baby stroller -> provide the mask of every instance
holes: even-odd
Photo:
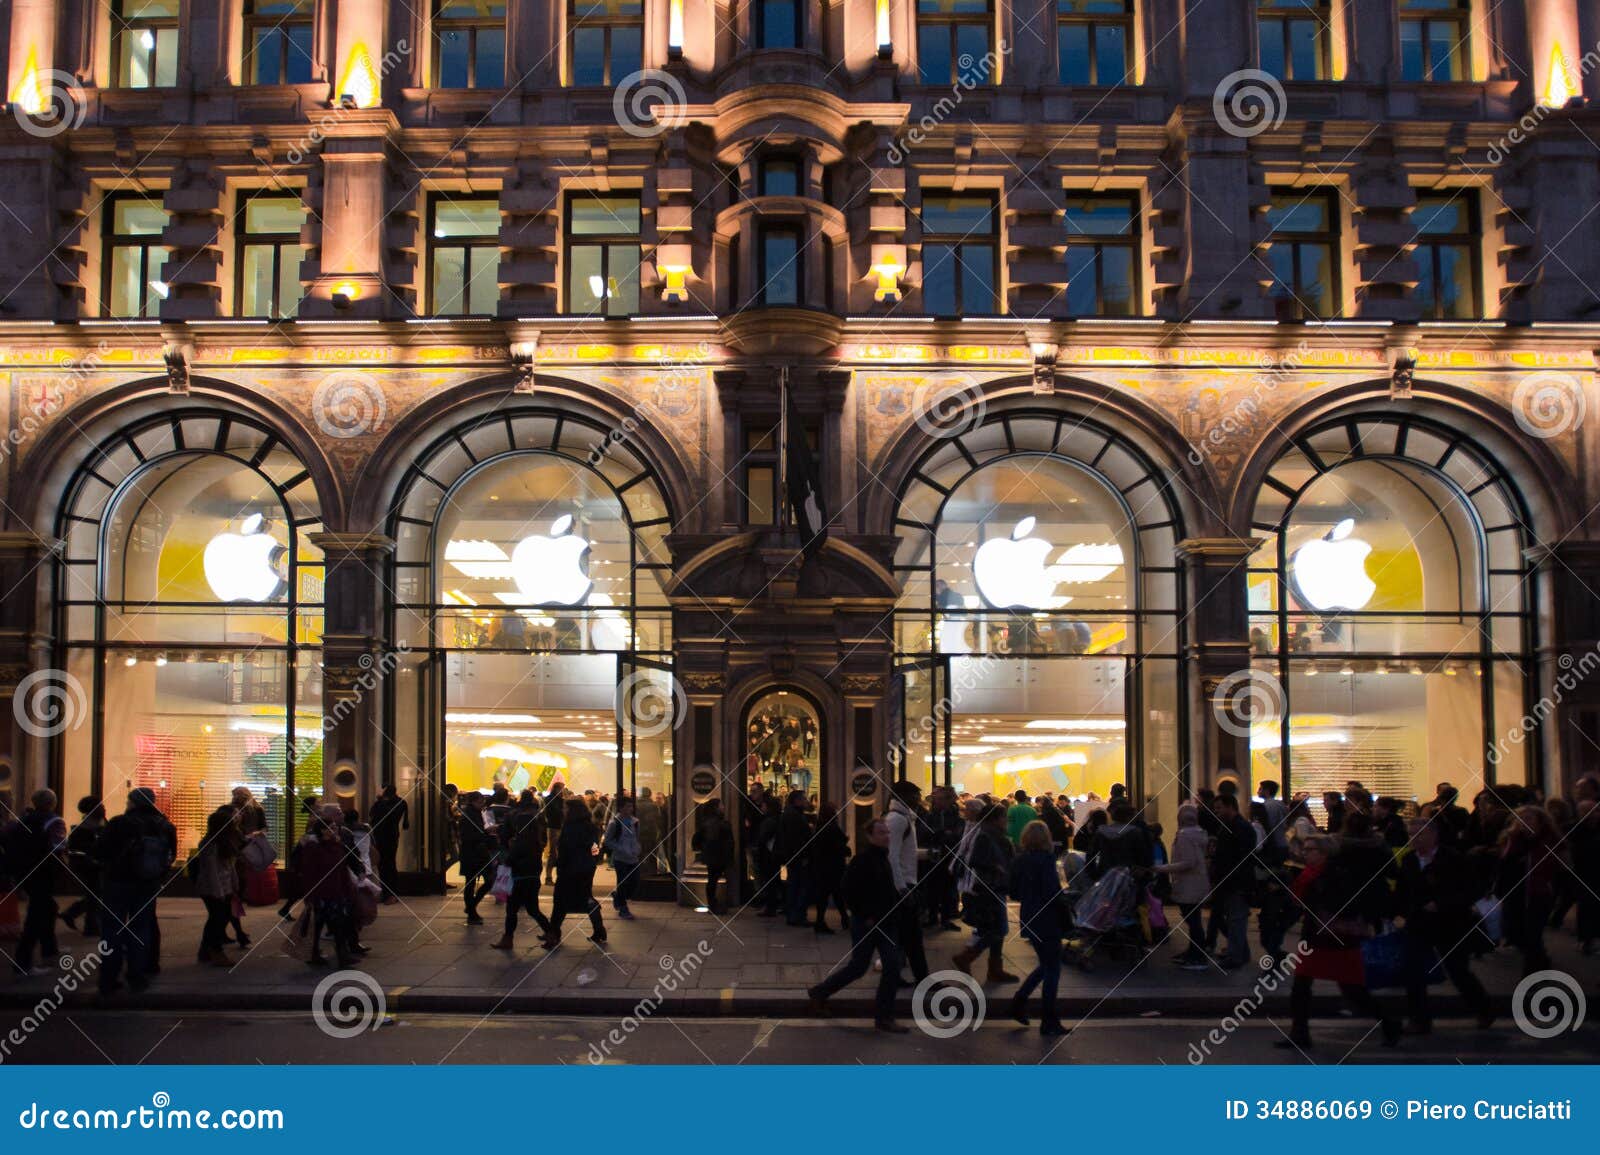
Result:
[[[1064,947],[1064,956],[1074,962],[1085,974],[1093,970],[1096,958],[1102,954],[1119,957],[1142,958],[1148,948],[1145,932],[1138,915],[1139,887],[1131,872],[1126,867],[1115,867],[1087,886],[1073,906],[1073,926]],[[1088,871],[1081,871],[1072,881],[1088,878]],[[1068,893],[1070,899],[1074,888],[1069,884]]]

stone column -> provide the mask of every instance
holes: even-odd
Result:
[[[1199,686],[1200,694],[1191,697],[1192,763],[1196,768],[1188,787],[1214,785],[1220,776],[1231,773],[1248,787],[1251,766],[1248,729],[1225,720],[1238,717],[1239,691],[1251,689],[1253,684],[1243,681],[1239,673],[1250,669],[1246,566],[1261,540],[1247,537],[1186,538],[1176,549],[1185,566],[1188,598],[1187,658],[1191,666],[1190,686]],[[1275,700],[1284,701],[1281,686]]]
[[[365,811],[380,787],[384,755],[381,706],[404,650],[389,650],[385,644],[385,613],[388,602],[385,570],[395,542],[379,534],[325,532],[312,535],[311,540],[324,553],[323,712],[323,795]],[[414,813],[423,807],[411,798]]]
[[[1539,701],[1535,716],[1544,716],[1536,748],[1528,752],[1530,772],[1535,783],[1543,772],[1543,785],[1549,794],[1570,796],[1573,785],[1584,775],[1600,773],[1600,603],[1592,592],[1600,586],[1600,542],[1568,540],[1526,551],[1538,582],[1542,635],[1537,656],[1536,689]]]
[[[87,721],[87,687],[79,687],[64,675],[44,681],[30,675],[50,667],[50,637],[40,628],[38,588],[46,556],[60,544],[27,530],[0,531],[0,659],[0,816],[19,812],[29,792],[48,785],[47,740],[64,729]]]

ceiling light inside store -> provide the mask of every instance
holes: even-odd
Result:
[[[1007,745],[1019,745],[1038,746],[1048,743],[1064,741],[1092,744],[1104,741],[1102,737],[1093,734],[1052,733],[1035,735],[1017,734],[983,734],[977,739],[981,743]]]
[[[447,722],[468,725],[480,724],[501,725],[536,725],[541,723],[541,718],[530,714],[463,712],[447,712]]]
[[[512,729],[474,729],[469,731],[470,735],[478,737],[515,738],[555,741],[587,738],[587,732],[580,730],[543,730],[510,728]]]
[[[1034,719],[1024,723],[1024,729],[1093,731],[1098,730],[1125,730],[1127,726],[1126,720],[1105,718],[1091,719]]]

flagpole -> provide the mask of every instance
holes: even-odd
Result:
[[[789,415],[788,392],[788,366],[779,366],[778,371],[780,402],[780,420],[778,431],[779,460],[778,465],[778,527],[781,532],[788,529],[789,519],[788,432]]]

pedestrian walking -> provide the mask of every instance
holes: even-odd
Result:
[[[513,814],[509,820],[512,828],[505,852],[505,864],[511,872],[512,889],[507,901],[503,936],[491,945],[496,949],[512,951],[520,913],[525,911],[541,930],[543,939],[551,939],[551,924],[538,905],[545,840],[545,830],[541,813],[534,809]]]
[[[642,855],[642,847],[634,800],[629,797],[620,797],[616,803],[615,812],[606,827],[601,850],[609,855],[617,878],[611,901],[619,919],[632,921],[635,917],[629,908],[629,902],[636,888]]]
[[[110,819],[95,848],[102,872],[103,927],[109,952],[99,971],[99,990],[103,997],[121,988],[125,974],[128,987],[135,993],[143,992],[160,968],[160,938],[156,899],[176,857],[176,830],[156,806],[155,795],[149,788],[139,787],[129,791],[125,813]]]
[[[1026,1014],[1027,1000],[1034,990],[1042,987],[1040,1034],[1047,1037],[1067,1034],[1067,1029],[1060,1020],[1056,1002],[1062,961],[1062,942],[1067,928],[1063,895],[1056,863],[1053,838],[1046,822],[1035,820],[1023,828],[1019,838],[1019,853],[1009,866],[1008,892],[1019,904],[1019,931],[1035,952],[1037,965],[1023,980],[1011,1003],[1012,1018],[1026,1026],[1030,1021]]]
[[[1170,862],[1154,868],[1170,881],[1172,899],[1182,914],[1188,941],[1186,949],[1172,960],[1184,970],[1204,971],[1210,966],[1204,947],[1203,909],[1210,887],[1207,860],[1209,837],[1200,826],[1198,808],[1194,803],[1185,803],[1177,809],[1178,830],[1174,838]]]
[[[1470,868],[1461,852],[1440,842],[1441,829],[1437,819],[1414,819],[1408,824],[1409,848],[1398,863],[1397,906],[1404,921],[1407,979],[1408,1033],[1427,1034],[1433,1028],[1427,993],[1427,974],[1436,959],[1483,1029],[1490,1027],[1494,1017],[1488,994],[1470,966],[1470,945],[1477,918],[1472,905],[1478,897],[1472,885]]]
[[[882,963],[875,998],[875,1029],[898,1034],[909,1030],[894,1020],[894,1000],[899,981],[901,961],[890,920],[900,900],[889,859],[890,834],[885,819],[873,819],[866,830],[866,844],[849,863],[844,877],[853,947],[844,965],[807,991],[813,1014],[826,1015],[826,1000],[839,990],[870,972],[875,953]]]
[[[0,833],[3,839],[5,872],[28,901],[12,969],[20,976],[32,975],[35,949],[46,969],[59,953],[55,931],[58,909],[54,894],[59,872],[64,863],[67,834],[65,822],[56,811],[57,797],[53,791],[41,788],[32,795],[30,808],[4,826]]]
[[[245,840],[239,829],[238,812],[232,804],[217,807],[208,817],[204,840],[190,860],[187,869],[197,894],[202,898],[206,913],[198,950],[198,960],[201,964],[226,967],[234,965],[223,949],[238,889],[237,858]]]
[[[836,803],[826,802],[819,809],[817,829],[812,843],[811,860],[812,880],[811,891],[816,907],[816,916],[813,928],[816,934],[834,934],[827,923],[826,914],[830,899],[839,910],[842,926],[848,928],[848,906],[843,887],[849,856],[848,837],[842,828],[838,817],[839,809]]]
[[[714,798],[703,804],[699,818],[698,828],[693,838],[693,848],[698,850],[707,873],[706,894],[706,908],[712,914],[720,914],[726,911],[718,896],[718,882],[726,877],[733,861],[735,851],[732,827],[723,814],[721,800]]]
[[[343,969],[351,966],[356,953],[352,948],[356,942],[354,899],[356,876],[352,850],[343,837],[341,811],[336,805],[321,807],[316,822],[301,841],[300,865],[304,886],[304,899],[311,912],[311,950],[308,963],[315,966],[327,966],[328,960],[321,950],[322,935],[326,932],[334,949],[337,965]]]
[[[409,830],[409,804],[398,795],[394,783],[384,785],[380,794],[369,809],[372,842],[377,852],[377,877],[383,893],[382,901],[386,903],[397,902],[398,869],[397,858],[403,831]]]
[[[970,839],[964,837],[958,856],[960,871],[958,886],[963,896],[963,920],[973,931],[967,947],[953,955],[953,965],[969,975],[975,961],[987,951],[989,958],[986,982],[991,983],[1019,982],[1019,976],[1006,972],[1003,963],[1003,948],[1008,932],[1006,897],[1012,846],[1006,835],[1007,809],[1003,803],[984,803],[979,800]]]
[[[917,836],[921,798],[920,787],[908,780],[900,780],[890,784],[891,797],[886,819],[890,834],[889,858],[899,899],[894,916],[895,933],[900,950],[908,965],[914,982],[919,982],[929,974],[929,967],[925,953],[919,904],[918,877],[919,858]]]
[[[459,824],[460,859],[463,878],[463,898],[466,921],[469,925],[481,925],[484,921],[478,913],[478,906],[492,887],[498,847],[496,836],[487,828],[484,796],[476,791],[469,791],[461,796],[461,816]]]
[[[561,927],[566,916],[575,913],[588,915],[593,930],[588,940],[600,946],[607,942],[607,936],[599,905],[592,893],[593,880],[599,853],[596,831],[588,804],[579,796],[569,799],[557,850],[557,875],[554,894],[554,906],[544,944],[548,950],[560,945]]]
[[[83,920],[82,934],[89,937],[99,936],[101,923],[101,907],[98,895],[100,887],[99,867],[96,855],[96,845],[105,828],[106,819],[101,799],[96,795],[86,795],[76,804],[80,820],[68,835],[66,844],[67,872],[82,891],[82,896],[61,913],[61,921],[70,928],[77,929],[76,921],[80,916]]]

